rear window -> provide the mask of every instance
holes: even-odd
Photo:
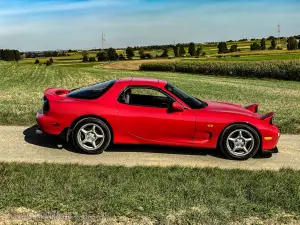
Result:
[[[113,85],[115,82],[115,80],[109,80],[111,81],[100,82],[102,83],[97,83],[87,87],[83,88],[74,89],[70,91],[67,95],[68,97],[82,99],[90,99],[88,100],[96,99],[100,97],[106,93]]]

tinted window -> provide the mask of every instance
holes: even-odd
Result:
[[[173,85],[168,83],[165,87],[165,88],[173,94],[180,99],[191,108],[194,109],[198,109],[203,108],[207,106],[207,103],[204,102],[198,99],[188,95],[188,94],[184,92],[178,88],[174,86]]]
[[[71,91],[67,96],[72,98],[87,99],[96,99],[100,97],[105,93],[112,87],[115,82],[115,80],[110,80],[112,81],[109,81],[98,83],[95,84],[85,88],[76,89],[72,90]]]

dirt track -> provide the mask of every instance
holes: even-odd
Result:
[[[163,59],[155,60],[157,59],[152,59],[150,60],[129,60],[116,62],[110,63],[104,66],[104,68],[115,69],[135,70],[138,70],[140,65],[143,64],[147,63],[164,62],[168,62],[177,61],[173,59]]]
[[[45,136],[37,136],[35,133],[35,128],[31,128],[10,126],[0,126],[0,135],[1,139],[0,150],[0,161],[9,162],[29,162],[40,163],[44,162],[63,163],[77,163],[89,165],[103,164],[110,165],[123,165],[127,166],[144,165],[150,166],[155,165],[163,166],[178,165],[182,166],[203,167],[237,168],[254,169],[269,169],[276,170],[285,167],[290,167],[296,169],[300,169],[300,136],[296,135],[282,135],[278,146],[280,153],[276,154],[269,158],[256,158],[241,162],[224,159],[222,155],[216,150],[209,150],[181,148],[146,146],[114,146],[104,153],[100,155],[88,155],[77,153],[72,146],[67,145],[60,149],[56,144],[60,144],[59,140],[53,137]]]

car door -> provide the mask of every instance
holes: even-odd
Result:
[[[171,112],[169,108],[171,104],[176,100],[160,89],[152,86],[132,86],[126,88],[121,94],[118,100],[117,107],[117,111],[118,119],[122,128],[127,132],[127,134],[143,140],[165,143],[192,144],[194,140],[195,130],[195,117],[192,111],[188,110],[185,110],[181,112]]]

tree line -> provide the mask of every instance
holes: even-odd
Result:
[[[253,42],[250,46],[250,50],[253,51],[262,50],[266,50],[267,48],[266,44],[266,40],[271,40],[271,44],[268,50],[273,50],[278,49],[276,50],[281,50],[283,49],[279,46],[277,46],[276,39],[274,36],[270,36],[270,37],[266,39],[264,38],[261,39],[260,42]],[[220,42],[218,45],[218,54],[234,52],[236,52],[240,51],[237,44],[231,45],[231,47],[232,48],[228,49],[227,44],[227,42]],[[289,50],[293,50],[300,49],[300,35],[298,36],[292,36],[287,38],[287,49]]]
[[[64,51],[44,51],[40,52],[29,52],[23,53],[26,59],[27,58],[31,58],[46,57],[52,57],[65,56],[69,56],[71,55]]]
[[[9,61],[19,61],[21,59],[21,55],[19,51],[17,50],[1,49],[0,50],[0,60]]]

